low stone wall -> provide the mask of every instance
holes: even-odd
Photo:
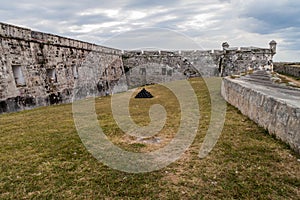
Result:
[[[296,77],[300,77],[300,63],[275,63],[274,66],[274,71],[278,72],[279,73],[290,75]]]
[[[278,85],[269,80],[267,75],[263,75],[257,74],[259,78],[247,77],[233,79],[229,77],[223,79],[221,92],[226,101],[239,109],[242,113],[261,126],[268,130],[270,134],[275,134],[277,138],[285,142],[298,153],[300,153],[300,90]]]

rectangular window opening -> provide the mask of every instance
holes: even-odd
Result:
[[[78,69],[76,65],[74,65],[72,66],[73,74],[74,79],[78,79],[79,75],[78,74]]]
[[[57,82],[55,69],[47,69],[47,76],[49,83],[53,83]]]
[[[26,85],[22,70],[21,66],[17,65],[13,66],[12,67],[13,74],[15,81],[17,87],[24,86]]]

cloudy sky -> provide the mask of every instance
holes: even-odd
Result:
[[[51,33],[98,44],[123,49],[148,48],[181,49],[220,49],[222,42],[226,41],[232,46],[249,46],[268,47],[269,41],[274,39],[278,44],[278,53],[273,60],[280,61],[300,61],[300,0],[294,0],[177,0],[60,0],[43,1],[39,0],[16,0],[10,1],[0,0],[0,21],[30,28],[36,30]]]

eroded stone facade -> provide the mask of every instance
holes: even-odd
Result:
[[[162,51],[126,51],[123,55],[123,60],[125,69],[128,73],[126,75],[129,86],[134,87],[146,84],[176,80],[193,76],[200,76],[204,77],[238,75],[246,72],[250,70],[267,69],[272,70],[273,66],[272,58],[276,53],[276,42],[272,40],[269,44],[269,48],[245,47],[236,47],[230,48],[228,43],[223,43],[222,50],[203,50],[181,51],[174,51],[170,52]]]
[[[126,73],[127,83],[130,88],[132,88],[143,85],[157,83],[168,82],[176,80],[180,80],[185,79],[189,77],[196,76],[200,76],[199,72],[194,67],[188,60],[179,55],[175,52],[159,51],[125,51],[123,55],[123,60],[124,66]]]
[[[88,43],[54,35],[39,32],[6,24],[0,22],[0,113],[16,111],[54,104],[73,102],[72,98],[79,99],[94,95],[99,96],[125,91],[129,88],[155,83],[184,79],[195,76],[224,76],[242,73],[250,69],[256,69],[272,64],[272,59],[276,51],[276,42],[272,41],[269,48],[230,48],[228,43],[223,43],[222,50],[202,51],[197,50],[189,51],[127,51],[123,52],[119,50]]]
[[[88,63],[98,72],[96,76],[98,80],[94,94],[102,94],[109,93],[117,80],[124,76],[124,72],[120,50],[95,45],[54,35],[34,31],[27,29],[5,24],[0,24],[0,113],[15,111],[59,103],[72,102],[75,81],[79,79],[83,80],[86,78],[81,67],[86,62],[90,62],[85,59],[92,53],[97,58],[97,62]],[[80,87],[80,83],[76,87]]]
[[[273,55],[277,52],[273,52],[270,47],[269,49],[249,47],[249,48],[242,47],[240,48],[225,48],[224,51],[223,55],[220,56],[219,61],[219,67],[221,75],[222,76],[228,76],[234,74],[238,74],[243,73],[250,70],[257,70],[265,67],[271,70],[272,70],[272,65]]]
[[[275,63],[274,66],[274,71],[276,71],[276,72],[284,74],[289,75],[300,78],[300,63]]]

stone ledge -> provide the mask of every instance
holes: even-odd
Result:
[[[46,45],[48,45],[60,47],[65,47],[77,49],[81,49],[91,51],[103,53],[108,54],[119,55],[123,54],[121,50],[94,44],[78,40],[47,33],[36,31],[30,29],[7,24],[0,22],[0,39],[14,40],[39,43]]]
[[[280,86],[270,81],[267,87],[258,82],[254,82],[250,77],[245,77],[234,79],[227,77],[223,79],[221,93],[225,100],[232,105],[238,108],[241,112],[259,125],[268,130],[271,135],[276,135],[277,138],[285,142],[295,151],[300,154],[300,90],[287,87]]]

